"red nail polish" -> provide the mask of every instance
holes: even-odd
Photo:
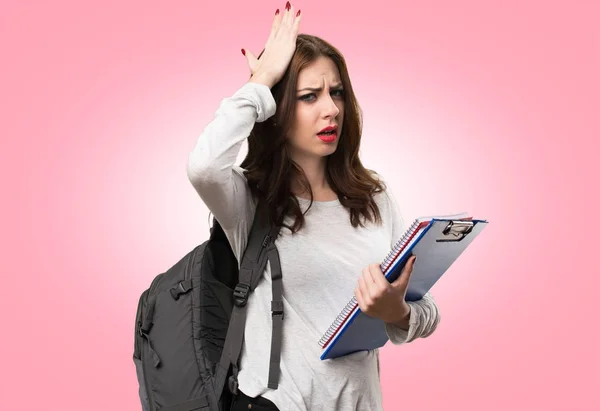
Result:
[[[291,7],[291,5],[289,1],[287,1],[286,6],[286,10],[287,10],[289,11]]]
[[[297,18],[300,14],[301,12],[301,10],[300,9],[299,9],[296,15]]]
[[[245,53],[245,49],[242,48],[241,51],[244,56],[245,56],[246,52]]]
[[[277,9],[275,13],[275,15],[278,15],[279,13],[279,9]]]

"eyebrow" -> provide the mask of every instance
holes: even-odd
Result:
[[[312,91],[317,92],[315,91],[320,91],[323,89],[322,87],[318,88],[313,88],[307,87],[309,88],[305,88],[298,90],[298,92],[305,91]],[[338,84],[331,86],[330,89],[338,89],[343,87],[343,84],[339,83]]]

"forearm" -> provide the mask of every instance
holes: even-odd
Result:
[[[224,99],[216,112],[212,121],[204,128],[188,158],[187,171],[188,178],[199,195],[222,225],[231,226],[237,220],[236,216],[239,212],[236,207],[243,206],[247,197],[243,176],[237,175],[232,171],[243,142],[249,135],[256,122],[264,121],[275,113],[275,103],[269,89],[264,85],[247,83],[236,92],[232,97]]]
[[[205,182],[215,180],[227,180],[241,148],[243,141],[247,139],[255,123],[263,121],[274,114],[276,108],[273,98],[265,85],[247,82],[234,95],[222,101],[212,120],[203,130],[189,156],[187,168],[188,176],[193,185],[201,188]]]

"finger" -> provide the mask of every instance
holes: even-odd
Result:
[[[358,284],[354,290],[354,295],[356,298],[356,302],[362,311],[363,302],[363,299],[362,294],[360,291],[360,286],[359,288]]]
[[[364,299],[361,291],[359,286],[358,285],[355,289],[355,295],[357,302],[358,305],[361,310],[362,311],[366,310],[365,309]]]
[[[395,280],[391,285],[398,287],[406,287],[409,281],[412,274],[413,269],[416,258],[416,256],[411,256],[408,260],[403,269],[398,279]]]
[[[373,283],[375,282],[372,275],[370,266],[366,266],[362,271],[362,275],[366,282],[369,283]]]
[[[366,294],[371,298],[375,296],[376,292],[376,285],[369,267],[365,267],[362,272],[362,279],[363,281],[365,294]]]
[[[372,303],[372,297],[369,288],[366,283],[369,282],[363,278],[365,277],[360,277],[358,281],[358,285],[361,292],[361,295],[363,299],[363,303],[367,305]]]
[[[282,24],[290,28],[293,22],[294,11],[294,7],[291,5],[289,1],[286,3],[286,7],[282,18]]]
[[[265,48],[267,48],[270,43],[271,43],[277,32],[280,26],[282,18],[282,15],[279,9],[277,9],[276,12],[275,16],[274,16],[271,28],[268,38],[265,44]]]
[[[381,269],[379,264],[372,264],[370,267],[371,275],[375,284],[382,289],[386,289],[390,286],[389,282],[385,277]]]
[[[300,9],[299,9],[296,15],[292,28],[292,34],[295,36],[297,36],[299,32],[299,30],[300,22],[302,18],[302,14]]]
[[[254,73],[258,65],[258,60],[254,54],[248,49],[242,49],[242,52],[245,56],[247,60],[251,73]]]

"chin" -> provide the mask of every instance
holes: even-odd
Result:
[[[329,156],[329,155],[333,154],[336,150],[338,145],[337,142],[326,145],[324,145],[318,149],[316,154],[317,154],[323,157]]]
[[[307,159],[310,158],[324,158],[329,156],[333,154],[337,149],[338,145],[338,141],[333,142],[328,144],[324,143],[319,140],[316,144],[305,145],[304,147],[295,149],[291,147],[290,153],[292,158],[298,159],[303,158]]]

